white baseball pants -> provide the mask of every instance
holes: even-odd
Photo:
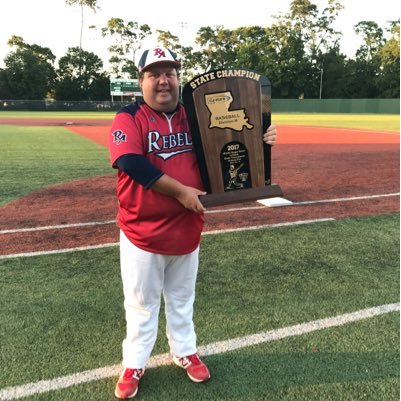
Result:
[[[166,329],[171,354],[181,357],[196,353],[196,336],[193,321],[193,307],[198,266],[199,247],[190,254],[182,255],[164,255],[151,253],[143,250],[131,243],[122,231],[120,231],[120,260],[127,328],[126,337],[123,342],[123,366],[129,368],[144,368],[149,360],[157,336],[158,320],[162,293],[165,301]]]

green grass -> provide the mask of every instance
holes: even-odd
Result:
[[[201,248],[195,317],[199,344],[206,344],[384,304],[397,302],[399,298],[399,215],[387,215],[378,217],[356,218],[310,225],[204,236]],[[1,293],[0,300],[1,365],[0,382],[2,387],[17,385],[119,363],[125,327],[117,247],[104,249],[36,257],[0,260]],[[206,385],[196,385],[186,380],[182,371],[170,366],[149,370],[141,383],[139,399],[148,400],[343,400],[399,400],[399,314],[391,314],[284,340],[207,357],[214,379]],[[115,377],[25,399],[30,400],[111,400]],[[161,318],[154,354],[167,352],[164,318]]]
[[[292,338],[205,358],[211,370],[213,377],[209,383],[199,385],[190,382],[178,368],[169,366],[148,370],[142,379],[137,399],[149,401],[286,401],[356,401],[360,400],[383,401],[394,401],[399,400],[398,344],[397,334],[399,322],[398,317],[393,314],[359,322],[340,328],[326,330],[296,338]],[[105,401],[113,399],[112,393],[115,383],[115,377],[72,387],[62,390],[26,398],[27,401],[69,401],[90,400]],[[376,337],[382,341],[375,341]]]
[[[195,316],[199,345],[309,321],[399,300],[399,215],[388,215],[269,230],[203,236]],[[106,249],[38,257],[0,260],[0,384],[1,388],[119,363],[125,327],[117,247]],[[399,314],[392,314],[280,341],[207,357],[213,376],[212,382],[199,386],[187,381],[182,371],[170,366],[149,370],[143,378],[138,400],[264,400],[312,401],[333,400],[399,400]],[[15,198],[56,183],[112,173],[106,149],[61,127],[23,127],[0,125],[0,207]],[[276,114],[273,119],[278,124],[318,125],[399,131],[399,116]],[[112,399],[115,377],[32,397],[25,400],[100,401]],[[167,352],[164,322],[162,318],[154,354]],[[38,117],[75,117],[90,118],[87,113],[55,113],[31,113]],[[92,113],[92,118],[105,117],[104,113]]]
[[[272,116],[273,122],[277,124],[295,125],[314,126],[321,126],[345,128],[365,129],[379,131],[400,131],[400,116],[393,114],[325,114],[311,113],[305,114],[291,113],[277,113]]]
[[[0,122],[2,118],[79,118],[108,119],[112,120],[115,115],[116,111],[104,112],[100,112],[92,111],[94,112],[84,111],[77,111],[73,112],[69,111],[0,111]]]
[[[395,131],[400,131],[400,115],[392,114],[377,114],[325,113],[273,113],[272,119],[274,123],[279,124],[317,126],[324,126],[348,128],[353,128],[368,129],[380,131],[384,130]],[[0,123],[2,118],[94,118],[103,118],[112,120],[116,112],[35,112],[13,111],[0,111]]]
[[[62,127],[27,127],[4,125],[0,125],[0,170],[2,174],[0,189],[0,207],[14,199],[50,185],[67,181],[89,177],[113,173],[109,163],[109,158],[107,149]]]

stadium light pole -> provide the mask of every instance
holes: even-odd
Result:
[[[319,99],[323,98],[322,97],[322,88],[323,72],[323,63],[321,63],[320,76],[320,95]]]

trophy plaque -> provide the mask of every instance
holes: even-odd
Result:
[[[182,97],[187,114],[193,142],[205,191],[209,194],[199,197],[204,207],[236,203],[281,196],[282,192],[278,185],[271,182],[271,146],[264,143],[263,136],[271,122],[271,86],[268,78],[254,71],[245,69],[219,69],[197,76],[184,86]]]

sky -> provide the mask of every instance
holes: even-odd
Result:
[[[100,36],[100,28],[104,27],[111,17],[122,18],[125,22],[132,21],[148,25],[154,30],[158,29],[167,30],[183,39],[180,43],[191,46],[199,27],[221,25],[229,29],[253,25],[268,26],[274,21],[273,16],[288,12],[291,0],[232,0],[228,1],[216,0],[202,0],[198,2],[185,0],[166,1],[158,0],[143,1],[133,0],[98,0],[99,10],[94,14],[88,7],[84,7],[84,16],[83,49],[97,54],[104,62],[106,67],[109,55],[106,48],[111,44]],[[66,5],[65,0],[1,0],[0,5],[0,67],[4,67],[4,58],[12,49],[6,44],[12,35],[21,36],[26,43],[48,47],[58,59],[65,55],[69,47],[79,46],[81,19],[81,7],[76,5]],[[339,0],[344,5],[333,27],[343,33],[343,38],[340,43],[341,51],[349,57],[353,57],[361,42],[352,29],[361,20],[373,20],[382,27],[386,27],[386,22],[400,18],[400,7],[397,0]],[[321,12],[327,4],[327,0],[311,0]],[[97,29],[88,28],[95,25]]]

